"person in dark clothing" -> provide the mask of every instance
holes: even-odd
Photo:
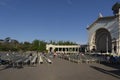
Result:
[[[112,64],[116,62],[115,58],[112,54],[110,57],[110,63],[112,63]]]

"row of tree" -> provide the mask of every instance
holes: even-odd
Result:
[[[52,40],[48,42],[47,42],[43,40],[34,40],[31,42],[26,41],[24,42],[19,42],[18,40],[14,40],[9,37],[5,38],[2,43],[1,41],[0,43],[0,51],[40,51],[41,52],[46,51],[46,44],[61,45],[76,45],[76,43],[75,42],[67,41],[52,41]]]

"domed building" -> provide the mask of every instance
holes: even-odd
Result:
[[[89,36],[88,41],[88,50],[91,51],[99,52],[104,53],[114,53],[120,55],[120,3],[115,3],[117,4],[114,4],[112,8],[114,15],[112,16],[106,16],[104,17],[100,14],[98,18],[87,28]]]

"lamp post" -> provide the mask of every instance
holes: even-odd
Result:
[[[109,54],[108,51],[108,35],[106,38],[106,48],[107,54]]]

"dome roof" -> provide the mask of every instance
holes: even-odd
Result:
[[[114,15],[118,14],[120,6],[120,2],[115,3],[112,7],[113,13],[114,14],[116,14]]]

